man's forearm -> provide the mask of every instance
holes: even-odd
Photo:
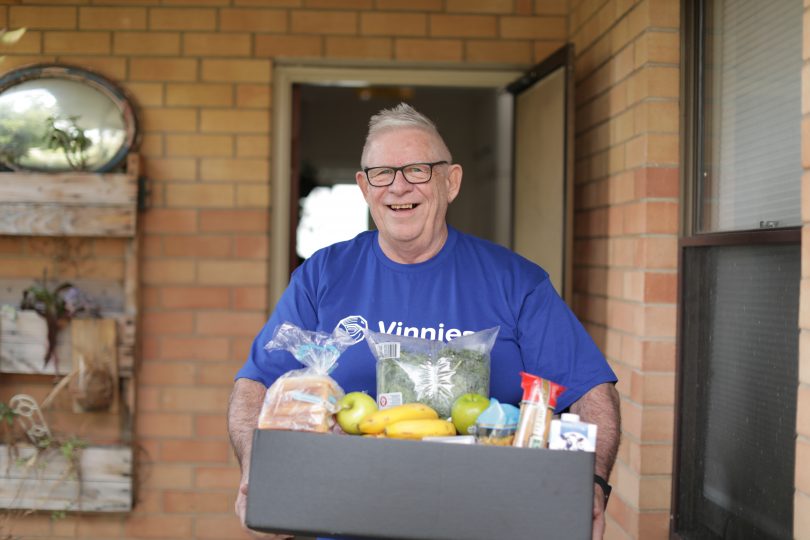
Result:
[[[582,421],[598,425],[595,461],[595,473],[608,480],[615,461],[619,444],[620,434],[620,422],[619,395],[612,383],[605,383],[594,387],[571,406],[571,411],[579,415]]]
[[[265,386],[259,382],[247,379],[238,379],[235,383],[229,402],[228,419],[228,430],[232,446],[244,475],[249,467],[250,452],[252,444],[253,433],[257,425],[260,412],[266,390]]]

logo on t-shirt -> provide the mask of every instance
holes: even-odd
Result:
[[[354,315],[343,318],[337,325],[337,328],[339,328],[345,332],[351,337],[353,338],[355,343],[358,343],[364,339],[365,335],[365,330],[368,329],[368,324],[365,318],[359,315]]]

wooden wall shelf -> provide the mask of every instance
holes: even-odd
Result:
[[[0,508],[59,511],[106,512],[126,512],[132,509],[132,480],[131,475],[133,451],[130,446],[90,446],[81,451],[81,487],[75,475],[70,475],[68,462],[57,449],[50,449],[38,458],[38,465],[26,467],[23,463],[35,453],[31,445],[18,445],[19,459],[9,460],[9,447],[0,444]]]
[[[135,351],[137,342],[139,265],[138,260],[138,182],[140,162],[138,154],[129,154],[125,173],[104,173],[67,172],[61,173],[0,172],[0,236],[14,236],[120,238],[125,240],[123,287],[120,291],[120,311],[102,313],[103,317],[116,319],[116,371],[123,396],[109,412],[122,414],[121,425],[130,431],[135,410]],[[0,444],[0,508],[110,512],[123,512],[131,510],[133,498],[132,472],[133,450],[130,444],[132,433],[122,434],[120,446],[104,447],[92,446],[83,451],[81,498],[77,479],[62,479],[66,464],[59,455],[48,460],[49,465],[42,471],[25,470],[8,461],[8,449]],[[44,320],[33,311],[17,311],[15,316],[5,313],[0,316],[0,373],[55,374],[53,365],[43,366],[47,341]],[[57,348],[60,360],[59,375],[71,372],[73,344],[70,327],[60,331]],[[40,276],[31,276],[32,282]]]
[[[102,174],[77,172],[57,173],[11,172],[0,173],[0,235],[99,237],[134,237],[136,233],[138,182],[138,155],[134,154],[128,157],[127,172]]]

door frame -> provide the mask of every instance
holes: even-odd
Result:
[[[268,308],[271,312],[289,282],[290,195],[291,149],[293,102],[293,85],[298,83],[343,86],[392,85],[478,87],[503,89],[523,74],[523,70],[505,68],[501,70],[489,69],[478,70],[449,67],[440,68],[355,66],[291,65],[277,64],[273,70],[271,177],[271,217],[268,289]],[[361,149],[357,148],[358,157]]]

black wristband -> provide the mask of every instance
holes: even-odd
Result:
[[[594,483],[598,484],[601,488],[603,492],[604,496],[604,503],[606,508],[612,488],[608,482],[602,477],[594,473]]]

